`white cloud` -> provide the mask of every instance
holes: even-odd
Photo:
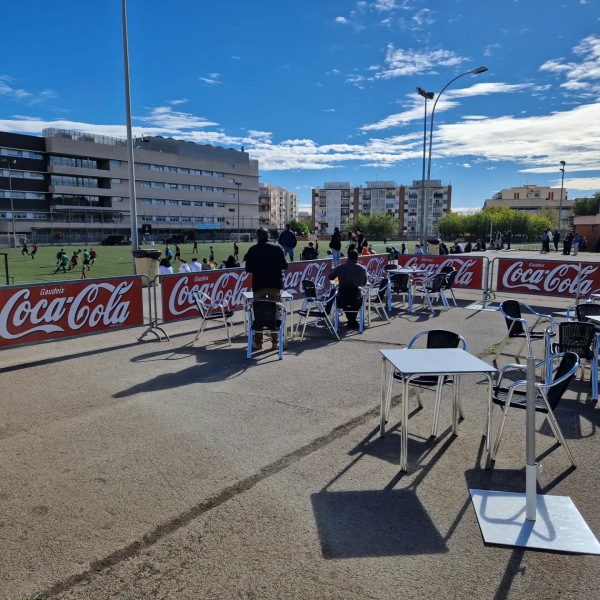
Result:
[[[395,0],[376,0],[373,4],[374,9],[379,12],[386,12],[394,10],[398,8],[396,4]]]
[[[199,77],[200,80],[209,85],[219,85],[222,83],[219,79],[220,76],[219,73],[210,73],[208,77]]]
[[[188,102],[188,99],[184,98],[182,99],[178,99],[170,101],[169,100],[169,104],[174,105],[180,105],[185,103]]]
[[[344,24],[342,25],[350,24],[350,21],[344,17],[342,16],[340,16],[335,18],[335,22],[339,24]]]
[[[389,79],[395,77],[419,74],[423,74],[428,71],[431,71],[437,67],[450,67],[459,65],[467,59],[456,55],[453,51],[443,50],[433,50],[424,52],[410,49],[406,50],[401,48],[397,50],[391,42],[387,47],[385,60],[386,68],[375,76],[377,79]]]

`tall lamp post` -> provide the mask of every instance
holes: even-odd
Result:
[[[130,208],[130,228],[131,244],[132,250],[138,250],[137,207],[135,188],[135,175],[131,111],[130,84],[127,21],[126,0],[122,0],[122,18],[123,38],[124,60],[124,74],[126,117],[128,168]],[[134,262],[134,273],[135,271],[135,260]]]
[[[237,187],[237,236],[239,242],[240,240],[240,188],[243,182],[235,181],[234,182]]]
[[[425,195],[428,197],[429,193],[431,170],[432,148],[432,139],[433,133],[434,115],[437,103],[445,90],[454,82],[458,79],[467,75],[472,74],[477,75],[482,73],[488,71],[488,67],[482,66],[458,75],[448,82],[437,96],[432,109],[430,123],[429,147],[428,156],[428,164]],[[428,224],[428,214],[427,216],[428,206],[426,201],[425,206],[425,227],[427,230]]]
[[[425,208],[426,204],[425,195],[425,177],[426,159],[427,125],[427,100],[432,100],[434,97],[434,93],[425,91],[422,87],[417,87],[416,90],[419,95],[424,98],[424,123],[423,146],[422,178],[421,183],[420,215],[420,245],[423,250],[426,248],[425,243]]]
[[[560,161],[561,167],[558,169],[562,172],[561,183],[561,187],[559,205],[558,217],[557,228],[561,232],[562,214],[563,193],[564,187],[564,180],[566,161]]]
[[[8,170],[9,191],[9,195],[11,214],[12,226],[13,240],[13,244],[16,249],[17,246],[16,227],[15,223],[14,204],[13,200],[12,181],[11,164],[15,165],[16,159],[2,158],[1,160],[6,163]]]

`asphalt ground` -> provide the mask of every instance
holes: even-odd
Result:
[[[482,436],[486,418],[486,386],[482,377],[461,377],[461,400],[465,414],[457,437],[451,434],[450,390],[445,391],[437,439],[430,439],[433,392],[422,392],[422,410],[411,393],[408,449],[409,473],[399,471],[399,384],[395,388],[388,435],[378,437],[381,372],[380,348],[404,347],[415,334],[434,327],[455,330],[466,338],[470,352],[491,363],[491,347],[502,340],[507,330],[500,313],[467,309],[482,294],[457,290],[459,305],[448,312],[417,310],[410,316],[396,302],[390,325],[375,318],[363,335],[343,329],[340,343],[323,330],[308,329],[309,339],[290,343],[281,362],[274,351],[264,351],[247,361],[241,314],[236,324],[237,339],[228,347],[224,329],[213,323],[195,344],[196,320],[165,325],[171,341],[137,340],[142,328],[0,351],[1,396],[0,401],[0,598],[13,600],[28,595],[70,599],[257,599],[512,598],[597,598],[600,581],[598,557],[485,545],[469,495],[469,488],[524,492],[524,414],[511,414],[494,468],[486,471]],[[589,370],[585,381],[575,381],[555,414],[578,464],[573,470],[564,450],[556,444],[546,420],[538,415],[536,449],[543,468],[538,477],[538,493],[571,497],[593,532],[600,535],[597,458],[600,408],[590,402]],[[572,301],[554,297],[519,298],[550,311],[563,312]],[[512,341],[498,361],[500,365],[511,362]]]

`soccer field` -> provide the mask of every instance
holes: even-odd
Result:
[[[20,284],[50,282],[81,279],[82,274],[81,259],[78,267],[70,271],[56,273],[56,255],[63,247],[69,257],[77,250],[83,250],[86,246],[41,246],[34,260],[21,253],[21,248],[0,248],[0,252],[8,255],[9,284]],[[133,274],[133,259],[130,246],[94,246],[98,256],[90,271],[84,271],[87,278],[97,277],[124,276]],[[215,254],[215,262],[218,266],[233,253],[233,242],[208,244],[198,244],[198,261],[209,257],[211,244]],[[194,254],[192,254],[193,244],[180,244],[182,258],[190,262]],[[247,250],[255,242],[249,243],[238,242],[240,263]],[[328,247],[328,240],[321,240],[319,246],[319,258],[325,257]],[[6,284],[4,265],[4,257],[0,255],[0,284]],[[381,253],[386,250],[382,242],[372,242],[375,252]],[[295,250],[295,259],[298,260],[306,242],[299,242]],[[141,246],[146,249],[159,249],[165,255],[165,246],[161,245]],[[398,247],[401,242],[390,242],[386,244]],[[174,273],[178,271],[177,263],[173,262]],[[345,253],[348,244],[344,241],[343,249]],[[410,243],[410,249],[414,249],[414,243]],[[174,245],[170,245],[171,250],[174,254]]]

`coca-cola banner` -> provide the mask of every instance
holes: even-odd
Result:
[[[397,261],[399,266],[409,268],[416,267],[427,270],[427,276],[432,276],[436,274],[444,267],[451,266],[457,270],[457,274],[453,285],[457,287],[471,289],[483,289],[484,260],[489,260],[484,257],[463,255],[445,255],[441,256],[423,255],[401,255]]]
[[[234,269],[212,270],[192,273],[162,276],[161,292],[163,321],[168,322],[197,316],[197,309],[192,296],[193,292],[198,291],[205,293],[215,302],[226,301],[231,309],[235,310],[243,308],[243,292],[252,291],[252,276],[241,268]],[[284,273],[283,289],[293,294],[295,298],[303,298],[301,282],[307,279],[328,290],[329,284],[328,276],[332,269],[332,259],[292,262]],[[388,255],[359,256],[359,262],[365,266],[370,274],[379,275],[384,274],[384,268],[388,261]]]
[[[578,288],[578,279],[580,279],[579,295],[587,296],[594,290],[600,288],[600,266],[596,263],[585,263],[543,260],[503,259],[497,259],[498,264],[497,291],[504,292],[551,295],[553,296],[572,297],[576,296]]]
[[[0,288],[0,347],[28,344],[143,325],[143,309],[141,277],[136,277],[125,278],[86,280],[71,282]]]

